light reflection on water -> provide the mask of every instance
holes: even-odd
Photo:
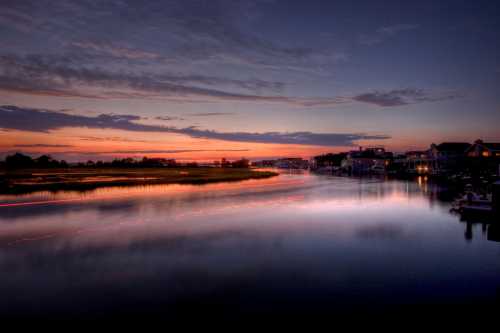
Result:
[[[94,314],[105,308],[124,310],[132,304],[148,308],[175,309],[178,304],[193,301],[210,303],[215,299],[222,304],[251,310],[293,304],[297,307],[354,305],[373,303],[394,304],[420,302],[496,301],[500,285],[500,243],[488,240],[488,226],[461,223],[458,216],[449,213],[449,203],[440,199],[445,196],[440,188],[425,181],[409,182],[315,176],[305,174],[283,174],[275,178],[198,186],[170,185],[98,189],[89,193],[63,192],[0,197],[0,270],[3,274],[0,289],[0,312]]]

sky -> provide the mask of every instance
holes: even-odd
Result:
[[[310,157],[322,153],[352,150],[360,146],[382,146],[394,151],[425,149],[433,142],[456,141],[500,141],[500,6],[494,1],[347,1],[235,0],[91,1],[87,0],[49,1],[1,0],[0,5],[0,157],[18,151],[33,155],[47,154],[70,161],[107,160],[118,157],[166,157],[184,161],[247,158]]]

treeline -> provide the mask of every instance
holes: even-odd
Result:
[[[18,169],[41,168],[66,168],[71,167],[65,160],[58,160],[53,158],[49,155],[42,155],[36,158],[20,153],[16,153],[6,157],[5,160],[0,162],[0,166],[6,169]],[[169,167],[178,166],[174,159],[154,158],[145,157],[139,160],[131,158],[115,159],[112,161],[94,161],[90,160],[86,162],[82,162],[71,165],[73,167],[94,167],[98,168],[113,167],[127,168],[140,167]],[[195,163],[188,163],[188,166],[199,166]]]
[[[66,168],[70,165],[64,160],[56,160],[48,155],[42,155],[37,158],[33,158],[27,155],[19,153],[15,153],[15,154],[7,156],[4,161],[0,161],[0,166],[9,169],[14,169],[37,168]]]
[[[105,167],[118,168],[139,168],[150,167],[148,168],[157,167],[175,167],[180,165],[173,159],[155,158],[142,157],[144,158],[138,160],[131,158],[115,159],[110,162],[100,161],[93,162],[95,161],[90,160],[85,163],[80,162],[75,165],[77,167],[90,167],[101,168]],[[195,167],[199,166],[195,163],[191,163],[189,166]]]
[[[12,170],[18,169],[55,168],[67,168],[71,167],[82,168],[142,168],[165,167],[175,167],[179,166],[188,167],[199,167],[199,163],[193,162],[179,164],[173,159],[143,157],[142,159],[127,158],[119,159],[115,159],[111,161],[94,161],[90,160],[86,162],[82,162],[71,165],[64,160],[53,159],[50,155],[42,155],[36,158],[20,153],[16,153],[6,157],[4,161],[0,161],[0,168]],[[220,161],[215,161],[213,166],[217,167],[248,168],[250,164],[249,160],[243,159],[231,162],[227,161],[225,158]]]
[[[222,157],[221,161],[214,161],[213,164],[215,167],[230,168],[246,168],[250,167],[250,161],[244,158],[234,161],[229,161]]]

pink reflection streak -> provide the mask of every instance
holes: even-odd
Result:
[[[278,206],[300,201],[304,199],[304,195],[298,195],[294,196],[290,196],[275,200],[269,200],[236,205],[229,205],[221,208],[209,209],[200,209],[184,213],[176,214],[173,218],[174,221],[188,217],[192,217],[212,215],[220,214],[221,213],[232,210],[248,209],[266,206]],[[36,237],[25,237],[10,242],[5,245],[9,246],[13,246],[21,243],[37,241],[63,236],[74,237],[86,233],[100,232],[114,229],[121,226],[143,224],[150,221],[146,220],[138,220],[140,221],[126,222],[120,222],[116,224],[103,226],[78,228],[76,231],[65,231],[48,234]]]
[[[189,216],[200,216],[208,214],[216,214],[224,212],[230,210],[238,210],[244,208],[255,208],[265,206],[278,206],[295,202],[302,201],[305,197],[302,195],[297,195],[295,196],[288,196],[288,197],[275,200],[270,200],[252,203],[248,204],[234,205],[228,205],[222,208],[207,210],[201,209],[187,213],[176,214],[175,218],[177,219]]]
[[[233,204],[218,208],[214,207],[207,209],[192,210],[188,212],[179,213],[172,217],[171,220],[180,220],[191,217],[196,217],[221,214],[231,210],[235,211],[245,209],[253,209],[261,207],[281,206],[304,201],[305,197],[302,195],[293,195],[277,199],[248,202],[241,204]],[[150,222],[153,222],[149,219],[144,220],[138,220],[130,222],[121,222],[110,225],[91,227],[83,227],[73,231],[65,231],[47,234],[36,237],[26,237],[15,240],[5,245],[12,246],[26,242],[40,241],[62,236],[73,237],[84,234],[107,231],[115,229],[121,226],[136,226]],[[314,203],[308,203],[306,208],[315,210],[319,210],[324,206],[337,208],[359,204],[359,199],[357,200],[331,200],[326,203],[322,201]],[[391,205],[398,204],[404,201],[408,197],[400,193],[393,193],[392,195],[384,197],[384,201]],[[377,206],[381,203],[375,202],[369,202]],[[214,227],[214,223],[210,223],[210,227]],[[196,226],[197,229],[201,226]]]
[[[35,201],[29,202],[9,203],[4,203],[0,204],[0,207],[9,207],[28,206],[35,205],[50,204],[54,204],[72,202],[90,200],[92,199],[78,198],[74,198],[72,199],[63,199],[55,200]],[[97,199],[102,199],[100,198],[94,198]]]
[[[15,240],[11,242],[7,243],[7,246],[12,246],[21,243],[25,242],[29,242],[43,240],[51,238],[54,238],[58,236],[68,235],[68,236],[81,234],[83,233],[100,231],[108,229],[112,229],[126,224],[132,224],[130,223],[121,222],[113,225],[104,226],[95,228],[81,228],[74,231],[66,231],[44,235],[36,237],[23,238]]]
[[[129,193],[120,194],[116,193],[112,193],[107,195],[92,195],[92,197],[82,197],[62,199],[45,200],[21,202],[0,203],[0,208],[5,207],[18,207],[38,205],[61,204],[77,202],[88,202],[98,200],[108,200],[112,199],[132,197],[140,195],[151,195],[153,191],[157,195],[166,194],[164,193],[173,192],[177,194],[180,192],[184,193],[191,192],[204,192],[212,188],[219,190],[226,190],[243,188],[247,189],[264,188],[280,186],[299,186],[305,184],[305,181],[301,180],[294,180],[282,181],[273,183],[268,181],[263,181],[261,180],[255,184],[250,183],[252,180],[251,180],[244,184],[214,184],[208,185],[210,188],[205,187],[199,188],[189,185],[170,184],[166,185],[156,185],[135,187],[125,188],[128,190],[130,189],[135,190],[140,189],[140,191]],[[123,186],[114,188],[106,188],[105,192],[120,192],[124,190]],[[63,193],[63,195],[69,195],[69,193]]]

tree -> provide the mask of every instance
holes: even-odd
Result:
[[[232,167],[235,168],[248,168],[250,165],[250,161],[244,158],[241,159],[233,162],[232,163]]]
[[[227,158],[222,158],[221,161],[221,166],[222,168],[226,168],[230,166],[230,162],[225,159]]]
[[[10,169],[14,169],[31,168],[35,166],[35,163],[33,159],[29,156],[20,153],[16,153],[13,155],[6,156],[5,163],[6,168]]]
[[[49,155],[43,155],[35,159],[36,165],[37,167],[42,168],[48,168],[53,167],[59,164],[58,161],[53,160],[51,156]]]

